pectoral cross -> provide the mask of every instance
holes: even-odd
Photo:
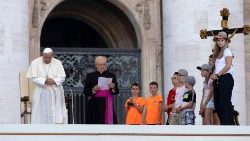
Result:
[[[204,29],[200,30],[200,35],[201,39],[205,39],[209,36],[214,36],[218,34],[219,32],[223,31],[227,33],[227,35],[231,35],[227,37],[230,39],[229,40],[235,35],[233,34],[244,33],[244,35],[247,35],[250,31],[250,26],[248,25],[244,25],[243,27],[239,28],[229,28],[228,25],[228,18],[230,14],[228,9],[227,8],[223,8],[220,12],[221,17],[222,15],[221,25],[222,29],[220,30],[213,30],[207,31],[207,29]]]

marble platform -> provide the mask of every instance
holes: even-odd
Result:
[[[0,141],[46,141],[44,140],[52,141],[104,141],[144,141],[202,141],[238,141],[250,141],[250,126],[145,126],[137,126],[115,125],[112,126],[108,125],[29,125],[24,125],[18,124],[6,125],[2,124],[0,127]]]

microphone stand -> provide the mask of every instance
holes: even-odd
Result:
[[[74,125],[74,101],[73,92],[71,88],[69,89],[70,91],[72,102],[71,111],[72,109],[72,122]]]

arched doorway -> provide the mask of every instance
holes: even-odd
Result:
[[[98,55],[104,55],[108,57],[108,62],[109,70],[116,74],[119,83],[120,93],[115,99],[115,105],[119,123],[125,123],[124,103],[130,94],[130,84],[133,82],[140,82],[141,80],[140,70],[141,72],[141,56],[136,33],[134,28],[131,22],[125,14],[117,7],[108,1],[92,0],[75,0],[73,1],[67,1],[63,2],[53,9],[46,19],[42,28],[40,42],[41,50],[45,47],[50,47],[54,49],[57,58],[59,58],[63,63],[67,77],[64,86],[66,95],[73,95],[74,114],[69,115],[70,123],[74,122],[77,123],[84,123],[85,101],[82,93],[82,89],[84,85],[83,80],[87,74],[95,69],[94,64],[94,58]],[[70,114],[72,108],[69,108]]]
[[[46,19],[42,29],[41,38],[43,38],[42,35],[49,31],[43,31],[47,26],[52,21],[56,19],[65,19],[67,18],[72,20],[67,22],[67,23],[62,23],[58,20],[57,28],[64,25],[72,24],[73,20],[78,21],[83,23],[91,28],[101,36],[107,45],[108,48],[138,48],[138,41],[136,33],[134,28],[131,22],[128,18],[119,8],[115,6],[111,3],[107,1],[91,0],[75,0],[73,1],[67,1],[63,2],[53,9],[50,13]],[[66,30],[65,28],[60,30]],[[78,26],[83,26],[82,24]]]

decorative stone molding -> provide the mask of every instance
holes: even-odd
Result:
[[[33,28],[37,28],[39,24],[39,18],[38,13],[39,15],[37,0],[34,0],[34,3],[32,17],[32,26]]]
[[[42,17],[47,9],[47,4],[45,0],[41,0],[40,2],[41,6],[40,11],[41,11],[41,15]]]
[[[141,1],[136,4],[135,9],[139,14],[140,18],[143,13],[143,27],[147,30],[149,30],[151,26],[150,17],[149,2],[149,0],[143,0],[145,1]]]
[[[148,1],[150,0],[145,0],[144,10],[143,23],[145,29],[149,30],[151,25],[150,20],[149,4]]]
[[[135,7],[135,9],[139,14],[140,17],[143,11],[143,7],[142,9],[143,3],[143,1],[141,1],[137,3]]]

